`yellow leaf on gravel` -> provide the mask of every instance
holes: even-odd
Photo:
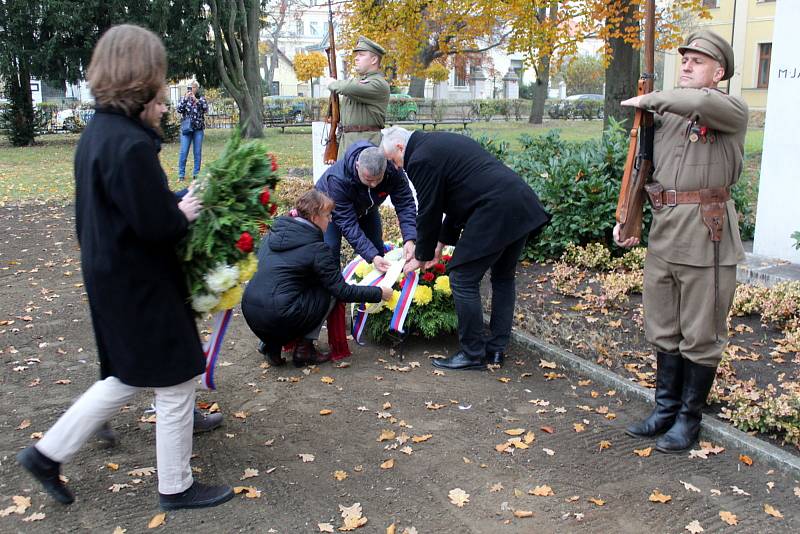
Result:
[[[414,436],[411,439],[413,443],[419,443],[424,442],[428,440],[432,437],[432,434],[424,434],[426,435]]]
[[[535,441],[535,437],[534,433],[529,431],[524,437],[523,440],[526,444],[530,445],[531,444]]]
[[[244,420],[246,419],[248,414],[246,412],[242,411],[238,411],[233,413],[233,417],[237,418],[238,419]]]
[[[386,429],[381,432],[381,433],[379,437],[378,437],[376,441],[380,442],[395,439],[396,435],[395,431]]]
[[[502,383],[508,383],[512,380],[510,378],[506,377],[500,377],[496,379]]]
[[[648,500],[652,502],[666,503],[672,500],[671,495],[666,495],[661,493],[660,491],[656,489],[651,494],[648,499]]]
[[[720,511],[719,516],[721,520],[729,525],[733,526],[738,524],[738,519],[736,515],[730,512],[726,511]]]
[[[607,449],[611,447],[611,442],[607,440],[601,440],[599,443],[599,450],[603,451],[601,450]]]
[[[318,526],[319,532],[324,533],[334,533],[334,528],[332,524],[328,523],[318,523]]]
[[[540,359],[539,367],[542,368],[552,369],[556,369],[557,367],[556,363],[542,359]]]
[[[514,516],[518,518],[528,518],[533,517],[534,513],[531,511],[515,510],[513,513]]]
[[[339,481],[345,480],[348,476],[347,472],[340,470],[336,470],[333,475],[336,480]]]
[[[515,428],[513,429],[509,429],[504,431],[505,434],[512,436],[519,436],[525,433],[525,429],[523,428]]]
[[[551,487],[547,485],[540,485],[531,490],[529,490],[529,494],[537,496],[553,496],[554,493]]]
[[[113,534],[125,534],[127,531],[127,529],[125,529],[119,526],[117,526],[112,533]]]
[[[456,488],[449,491],[448,496],[452,504],[456,505],[458,507],[462,507],[469,502],[469,497],[470,495],[460,488]]]
[[[705,531],[704,530],[703,528],[700,524],[698,520],[695,520],[685,526],[685,530],[691,533],[692,534],[698,534]]]
[[[148,529],[152,529],[156,528],[165,524],[166,517],[166,513],[159,513],[152,517],[147,526]]]
[[[764,506],[764,512],[774,517],[782,519],[784,517],[779,510],[770,505],[765,503]]]
[[[389,459],[385,461],[380,465],[381,470],[382,469],[392,469],[394,466],[394,459]]]
[[[396,534],[396,525],[397,524],[393,523],[392,524],[388,526],[386,530],[386,534]]]
[[[324,416],[329,415],[333,413],[333,410],[327,409],[322,409],[324,410],[320,410],[319,414],[322,416]]]
[[[574,423],[573,426],[576,433],[580,433],[585,431],[585,425],[581,423]]]
[[[259,498],[261,495],[261,491],[254,487],[250,486],[237,486],[233,488],[234,493],[237,494],[244,493],[244,497],[252,499]]]
[[[601,499],[597,498],[589,498],[588,501],[593,503],[598,506],[603,506],[605,505],[605,501]]]
[[[753,461],[749,456],[742,454],[739,456],[739,460],[746,465],[749,466],[753,465]]]
[[[244,480],[250,478],[256,477],[259,475],[259,471],[256,469],[251,468],[247,468],[244,470],[244,474],[240,478],[240,480]]]
[[[323,383],[327,384],[331,384],[335,382],[335,379],[332,377],[328,376],[324,376],[320,379]]]
[[[119,465],[115,463],[109,462],[104,465],[109,469],[115,471],[119,469]]]
[[[649,457],[654,449],[652,447],[648,447],[644,449],[634,449],[633,453],[640,457]]]
[[[499,482],[494,484],[490,487],[490,492],[498,492],[504,489],[502,483]]]
[[[132,470],[127,473],[128,475],[136,477],[149,476],[156,472],[156,468],[152,467],[147,467],[143,468],[139,468]]]
[[[31,522],[43,520],[46,516],[46,514],[42,512],[36,512],[25,518],[21,520],[24,522]]]
[[[15,428],[18,430],[23,430],[31,426],[31,421],[27,419],[25,419]]]

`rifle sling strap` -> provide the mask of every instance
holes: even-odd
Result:
[[[371,125],[373,126],[343,126],[342,129],[343,133],[351,133],[372,132],[381,131],[384,126]]]

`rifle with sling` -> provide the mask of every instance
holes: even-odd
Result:
[[[652,112],[636,108],[633,125],[630,131],[630,141],[616,211],[616,219],[620,224],[620,240],[623,241],[631,237],[641,238],[645,196],[644,192],[645,184],[650,181],[653,173],[654,121]],[[639,96],[652,92],[655,74],[654,67],[655,11],[655,0],[647,0],[645,24],[644,70],[637,85],[637,95]]]
[[[340,118],[339,95],[334,91],[330,91],[330,97],[326,121],[328,124],[328,134],[324,136],[325,149],[323,158],[323,162],[327,164],[336,161],[338,157],[339,146],[338,139],[338,133]],[[326,49],[330,76],[335,80],[337,79],[337,72],[334,29],[331,1],[328,0],[329,14],[329,26],[328,30],[329,38],[329,45]]]

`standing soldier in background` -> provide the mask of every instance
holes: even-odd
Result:
[[[653,211],[644,275],[645,336],[657,349],[656,407],[648,418],[627,428],[625,432],[634,437],[649,438],[667,432],[656,441],[656,450],[667,453],[681,452],[691,447],[698,437],[703,408],[727,341],[727,318],[736,286],[736,265],[744,259],[735,206],[729,192],[742,171],[748,109],[743,99],[720,92],[716,85],[733,76],[734,60],[732,47],[715,32],[704,30],[693,33],[678,51],[682,55],[679,89],[651,93],[626,100],[622,104],[655,112],[654,181],[645,186]],[[629,247],[639,243],[635,236],[621,242],[618,223],[613,232],[618,246]]]
[[[379,146],[381,138],[380,130],[384,127],[389,99],[390,88],[381,70],[381,61],[385,51],[380,45],[362,36],[353,51],[355,70],[359,77],[343,80],[334,80],[327,88],[341,95],[341,121],[343,137],[340,142],[338,157],[342,158],[348,147],[357,140],[367,140]],[[328,165],[333,161],[326,161]]]

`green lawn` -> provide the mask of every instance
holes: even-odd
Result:
[[[39,137],[36,147],[13,148],[3,139],[0,143],[0,204],[4,203],[34,200],[58,200],[70,198],[73,194],[73,156],[79,135],[69,134],[54,134]],[[517,140],[521,133],[542,134],[552,129],[559,129],[564,139],[578,141],[589,139],[601,135],[602,123],[598,121],[564,121],[558,120],[535,126],[522,122],[504,122],[474,123],[470,128],[476,133],[484,133],[512,143],[512,150],[519,147]],[[278,129],[268,129],[264,140],[269,150],[277,155],[281,173],[293,168],[310,168],[312,151],[310,128],[289,128],[284,134]],[[219,155],[232,130],[207,130],[203,148],[203,160],[208,163]],[[179,143],[166,143],[161,153],[161,162],[170,179],[170,185],[177,189],[177,166]],[[748,130],[746,142],[746,151],[748,155],[760,154],[763,141],[763,130]],[[190,155],[187,165],[190,174],[192,164]]]

